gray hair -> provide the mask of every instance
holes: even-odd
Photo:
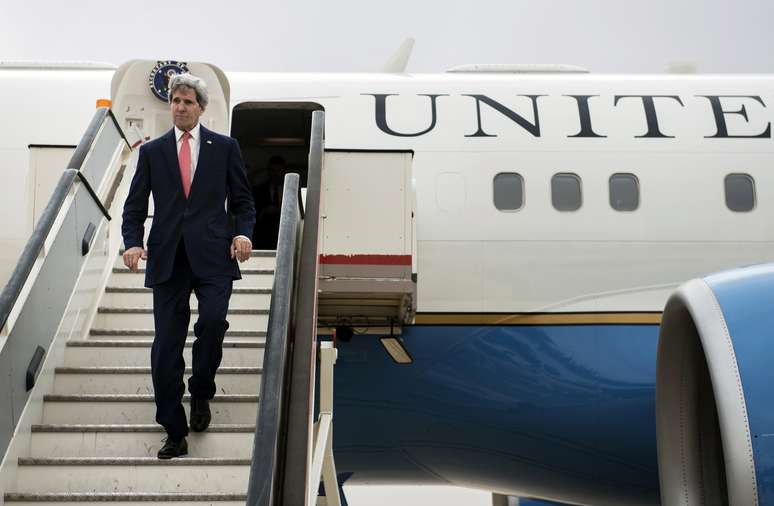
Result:
[[[182,86],[187,87],[195,91],[198,103],[202,109],[205,109],[208,103],[208,93],[207,86],[204,80],[189,73],[184,73],[172,76],[169,81],[168,90],[168,99],[171,104],[174,92]]]

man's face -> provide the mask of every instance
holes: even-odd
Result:
[[[180,130],[188,131],[195,127],[203,111],[197,100],[195,90],[185,86],[180,86],[174,91],[170,105],[174,123]]]

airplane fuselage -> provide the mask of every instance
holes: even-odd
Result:
[[[411,75],[229,73],[231,110],[244,104],[315,103],[326,111],[326,148],[353,150],[411,150],[417,206],[417,313],[414,325],[404,327],[402,337],[415,362],[395,365],[374,336],[360,336],[340,345],[336,369],[335,448],[338,470],[354,481],[379,482],[448,483],[598,505],[658,504],[654,409],[655,359],[660,313],[669,294],[682,282],[711,272],[771,260],[774,243],[774,180],[771,129],[774,76],[644,76],[488,74]],[[24,142],[3,146],[10,158],[23,163],[27,143],[75,143],[86,119],[48,140],[44,128],[13,134]],[[67,91],[40,105],[33,122],[28,112],[23,126],[39,125]],[[109,71],[91,71],[89,90],[105,89]],[[68,103],[88,118],[94,96]],[[24,170],[11,181],[23,189]],[[10,102],[11,111],[31,111]]]

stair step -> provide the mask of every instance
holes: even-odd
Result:
[[[100,302],[101,306],[122,308],[129,307],[138,307],[153,308],[152,289],[140,287],[124,287],[108,286]],[[271,288],[249,288],[242,287],[233,289],[229,303],[229,307],[233,309],[269,309],[271,299]],[[198,299],[192,294],[190,300],[190,307],[194,308],[198,307]]]
[[[71,341],[67,343],[65,350],[64,365],[70,367],[85,367],[97,364],[116,367],[133,366],[149,366],[152,340],[144,339],[90,339],[79,341]],[[221,367],[260,367],[263,361],[265,341],[241,341],[229,340],[223,342],[223,355]],[[183,356],[187,364],[192,363],[192,349],[193,339],[186,341]]]
[[[143,293],[152,296],[152,289],[144,287],[116,287],[106,286],[106,293]],[[271,294],[271,289],[267,288],[248,288],[242,287],[232,289],[232,294]],[[192,295],[192,300],[195,300],[195,296]]]
[[[251,257],[268,257],[272,258],[276,257],[276,250],[255,250],[255,249],[251,251]],[[117,254],[121,257],[125,250],[122,246]]]
[[[204,465],[221,465],[250,466],[250,459],[225,457],[226,458],[204,457],[193,457],[187,456],[185,457],[165,460],[156,458],[136,457],[110,457],[106,458],[100,457],[89,458],[85,457],[20,457],[17,463],[21,466],[121,466],[128,465],[140,467],[160,468],[167,467],[184,467]]]
[[[253,251],[249,260],[239,265],[244,279],[235,281],[228,316],[230,327],[223,344],[223,360],[216,377],[217,395],[210,403],[212,423],[206,432],[188,434],[189,455],[181,459],[160,460],[155,457],[166,435],[162,427],[155,423],[155,405],[149,364],[154,332],[151,289],[144,288],[145,262],[141,262],[142,271],[134,274],[125,267],[119,253],[101,300],[93,326],[86,339],[66,342],[63,365],[55,369],[53,393],[44,396],[41,423],[32,426],[27,456],[19,459],[15,479],[0,498],[0,506],[83,504],[121,506],[173,503],[177,506],[244,506],[257,416],[267,324],[276,260],[276,251]],[[182,355],[190,366],[194,334],[190,330]],[[191,295],[191,330],[198,316],[198,300]],[[186,394],[182,402],[187,415],[190,411],[190,396]],[[189,366],[185,378],[192,374]]]
[[[101,306],[98,309],[98,314],[153,314],[153,308],[137,307],[131,307],[121,308]],[[228,309],[228,316],[237,315],[269,315],[269,310],[267,309],[248,308],[250,309]],[[192,308],[191,311],[192,317],[199,314],[198,308]]]
[[[67,395],[76,394],[153,394],[151,371],[151,367],[139,366],[107,367],[103,366],[95,367],[56,367],[55,372],[54,393]],[[219,367],[215,380],[217,394],[255,394],[259,393],[262,369],[257,367]],[[190,367],[185,369],[184,378],[189,377],[193,372]]]
[[[234,287],[272,288],[274,273],[273,269],[241,269],[242,279],[234,281]],[[125,268],[114,268],[108,282],[109,286],[132,287],[144,287],[145,269],[139,269],[139,272],[135,273],[124,267]]]
[[[116,423],[104,424],[74,423],[76,424],[60,423],[52,424],[36,424],[32,425],[31,432],[36,433],[54,432],[61,433],[115,433],[130,432],[134,434],[143,433],[155,433],[164,434],[164,429],[161,425],[145,423],[125,424]],[[246,424],[224,423],[213,423],[207,428],[207,432],[196,433],[192,433],[188,436],[227,433],[244,433],[253,434],[255,431],[255,425]]]
[[[100,307],[92,325],[101,328],[154,328],[153,310],[149,308],[126,308]],[[268,309],[230,309],[226,316],[231,328],[245,330],[266,330],[268,321]],[[198,309],[192,309],[189,329],[192,329],[198,317]]]
[[[250,258],[244,262],[239,264],[240,269],[273,269],[276,263],[276,256],[274,251],[253,251]],[[114,263],[114,267],[119,268],[124,268],[125,266],[123,262],[123,250],[121,250]],[[145,261],[141,259],[140,264],[141,268],[145,266]]]
[[[160,460],[154,457],[138,458],[19,458],[17,475],[17,492],[38,493],[52,493],[66,491],[72,493],[126,493],[146,490],[156,493],[169,493],[183,491],[190,493],[221,493],[244,494],[247,489],[250,460],[231,458],[206,458],[188,457],[166,460]]]
[[[160,425],[143,424],[127,425],[115,424],[109,425],[65,424],[63,425],[33,425],[30,446],[31,457],[155,457],[163,443],[162,439],[166,434]],[[255,427],[251,425],[226,425],[212,424],[205,433],[190,433],[188,439],[190,457],[218,457],[251,458]]]
[[[90,331],[90,336],[97,337],[110,337],[114,339],[120,339],[127,338],[134,339],[138,337],[155,337],[155,331],[152,325],[144,328],[92,328]],[[266,330],[239,330],[230,328],[226,331],[225,338],[230,340],[245,339],[254,340],[258,338],[266,338]],[[188,336],[190,338],[194,337],[193,331],[189,329]]]
[[[175,506],[206,506],[210,505],[225,506],[244,506],[246,499],[246,494],[209,494],[173,493],[168,494],[148,493],[142,493],[88,494],[67,492],[63,493],[33,494],[13,493],[5,494],[5,506],[13,506],[24,504],[34,503],[38,506],[58,506],[73,504],[87,503],[91,506],[133,506],[173,502]]]
[[[259,275],[274,275],[274,268],[260,269],[249,269],[245,268],[240,270],[242,274]],[[114,274],[145,274],[145,268],[141,268],[134,272],[130,271],[127,267],[120,267],[112,269]]]
[[[31,432],[36,433],[54,432],[63,433],[119,433],[123,432],[140,433],[164,433],[164,428],[157,424],[35,424],[31,426]],[[212,433],[254,433],[255,429],[255,425],[245,424],[211,424],[208,428],[206,432],[196,434],[204,435]]]
[[[72,395],[50,394],[44,396],[42,424],[144,424],[155,421],[155,404],[152,394],[90,394]],[[255,424],[258,406],[258,395],[233,395],[217,395],[210,403],[213,424]],[[183,406],[187,414],[189,411],[190,395],[184,395]]]

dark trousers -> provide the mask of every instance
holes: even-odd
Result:
[[[216,393],[215,375],[222,358],[222,342],[229,325],[226,319],[233,281],[230,276],[203,279],[196,276],[190,266],[182,239],[177,249],[174,268],[169,281],[153,286],[153,301],[155,328],[155,336],[151,353],[152,376],[156,406],[156,421],[163,426],[170,437],[177,439],[188,435],[188,425],[182,402],[185,387],[183,381],[185,366],[183,354],[191,314],[189,301],[191,292],[195,292],[198,301],[199,317],[194,326],[195,339],[192,350],[192,375],[188,381],[189,394],[198,399],[212,399]]]

